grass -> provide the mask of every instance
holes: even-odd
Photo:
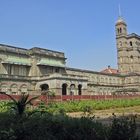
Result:
[[[50,112],[61,112],[61,111],[66,113],[69,112],[88,112],[92,111],[92,112],[96,110],[101,110],[112,109],[123,108],[136,106],[140,106],[140,99],[139,98],[135,99],[123,99],[109,100],[99,101],[95,100],[77,101],[61,102],[57,103],[50,103],[47,107],[43,108]]]
[[[71,112],[89,112],[97,110],[115,109],[117,110],[119,108],[123,108],[136,106],[140,106],[140,98],[135,98],[137,99],[124,99],[106,100],[100,100],[102,101],[96,100],[88,100],[76,101],[60,102],[50,103],[46,106],[42,101],[40,104],[36,109],[39,110],[41,110],[40,109],[51,113],[64,112],[64,113]],[[6,112],[8,110],[11,103],[9,102],[1,101],[0,104],[0,112]]]

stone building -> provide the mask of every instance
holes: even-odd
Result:
[[[117,44],[118,60],[118,68],[120,73],[123,74],[136,73],[140,73],[140,36],[134,33],[130,34],[127,34],[127,26],[124,20],[120,17],[117,22],[116,25],[116,40]]]
[[[37,94],[41,94],[49,90],[54,91],[58,95],[110,95],[116,93],[133,93],[139,92],[140,78],[140,36],[133,33],[131,34],[127,34],[127,26],[124,20],[120,16],[116,24],[116,40],[118,56],[118,70],[114,69],[110,67],[100,72],[91,71],[72,68],[66,67],[66,59],[64,53],[36,47],[29,49],[18,48],[13,46],[6,45],[0,44],[0,91],[5,92],[9,94],[18,94],[22,93]]]

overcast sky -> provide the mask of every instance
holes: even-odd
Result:
[[[121,4],[121,11],[124,18],[127,23],[128,27],[128,32],[130,33],[134,32],[140,35],[140,0],[0,0],[0,44],[6,44],[15,46],[25,48],[39,47],[64,52],[67,59],[67,66],[76,68],[93,70],[94,71],[99,71],[105,68],[109,65],[114,68],[117,68],[117,57],[115,35],[115,23],[118,17],[118,5]]]

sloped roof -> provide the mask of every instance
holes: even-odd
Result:
[[[47,58],[49,59],[42,58],[41,59],[37,64],[38,65],[45,65],[54,66],[61,67],[65,67],[65,64],[61,61],[57,59],[51,59]]]
[[[12,56],[7,56],[9,57],[3,60],[2,61],[1,63],[16,64],[17,65],[24,65],[31,66],[31,63],[29,58],[21,57],[23,58],[16,56],[12,55],[14,56],[10,55]]]
[[[112,74],[118,74],[118,70],[116,69],[114,69],[108,66],[109,67],[101,71],[101,73],[106,73],[109,74],[107,73]]]

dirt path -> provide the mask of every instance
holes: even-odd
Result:
[[[104,124],[108,125],[113,121],[111,121],[113,117],[113,113],[114,114],[119,117],[119,116],[123,116],[123,115],[127,116],[132,115],[136,115],[137,117],[136,116],[137,129],[137,133],[139,136],[140,138],[140,106],[134,106],[134,107],[118,108],[113,109],[101,110],[96,110],[93,112],[92,112],[91,116],[95,116],[95,120],[97,120]],[[84,114],[83,112],[75,112],[71,113],[68,113],[66,114],[72,117],[81,117],[87,115],[88,115],[88,113]]]
[[[92,112],[92,115],[95,115],[95,119],[96,118],[104,119],[112,116],[112,114],[115,114],[116,116],[129,115],[136,115],[137,113],[137,116],[140,116],[140,106],[135,106],[133,107],[119,108],[112,109],[100,110],[96,110]],[[72,117],[80,117],[86,115],[82,112],[75,112],[71,113],[68,113],[66,114]],[[88,114],[87,112],[86,116]]]

